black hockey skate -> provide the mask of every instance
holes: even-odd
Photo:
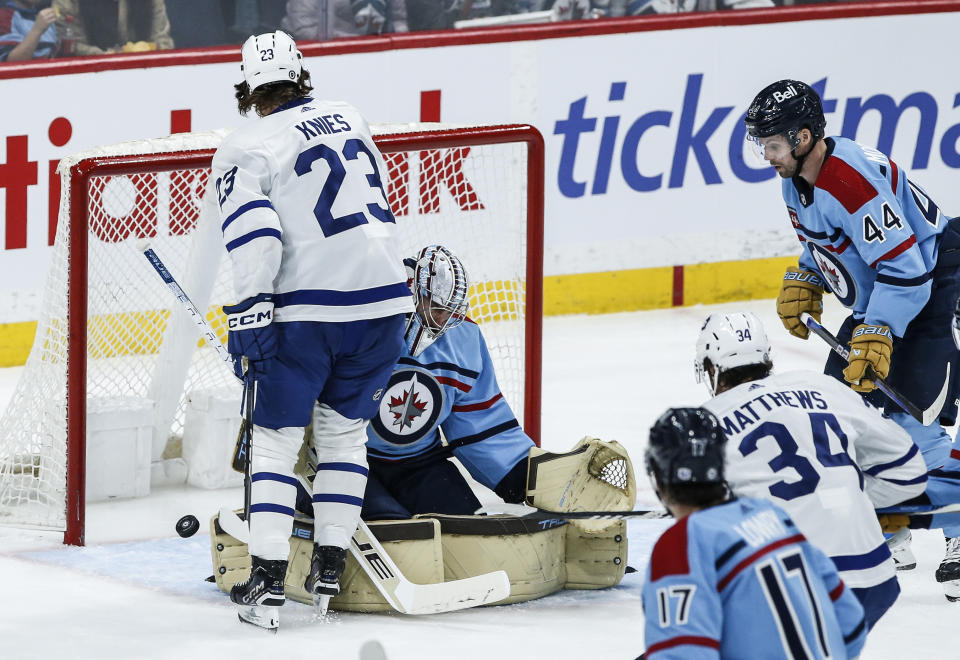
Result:
[[[284,582],[288,562],[284,560],[266,560],[253,556],[250,576],[246,581],[236,584],[231,590],[230,599],[239,605],[238,615],[241,621],[275,631],[279,624],[279,608],[285,603]]]
[[[935,574],[936,581],[942,584],[947,600],[953,602],[960,601],[960,537],[946,538],[946,551],[945,556]]]
[[[326,546],[315,544],[311,561],[311,568],[304,585],[307,592],[312,594],[314,603],[318,616],[325,616],[330,599],[338,594],[340,590],[339,580],[345,568],[346,558],[346,550],[335,546]]]

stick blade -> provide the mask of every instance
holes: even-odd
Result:
[[[951,366],[949,361],[946,366],[946,373],[944,382],[940,393],[931,406],[922,412],[922,416],[921,423],[925,426],[929,425],[938,419],[946,400],[950,384],[950,370]]]
[[[421,585],[405,582],[398,585],[396,591],[397,599],[404,607],[407,614],[430,614],[453,611],[499,602],[510,595],[510,584],[506,571],[498,570],[489,573],[437,584]]]

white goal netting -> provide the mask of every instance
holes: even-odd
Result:
[[[199,341],[199,332],[136,247],[146,238],[225,342],[226,328],[220,307],[235,300],[215,213],[204,207],[210,159],[225,132],[186,134],[103,147],[61,161],[62,194],[58,227],[35,340],[26,367],[0,423],[0,524],[69,531],[83,524],[82,485],[91,468],[81,458],[90,424],[103,425],[124,417],[150,418],[152,461],[162,460],[184,433],[185,401],[198,391],[239,400],[239,386],[216,352]],[[452,249],[463,261],[472,280],[470,317],[483,326],[503,392],[521,421],[535,414],[531,387],[539,388],[539,361],[531,365],[529,337],[538,336],[540,319],[531,324],[528,307],[539,313],[539,285],[527,287],[528,268],[542,260],[542,226],[528,235],[531,204],[527,177],[531,142],[498,127],[455,128],[424,124],[374,127],[389,170],[387,188],[404,254],[413,254],[424,245],[438,242]]]

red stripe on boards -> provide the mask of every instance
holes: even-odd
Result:
[[[684,305],[684,266],[681,265],[673,267],[672,282],[672,306],[676,307]]]

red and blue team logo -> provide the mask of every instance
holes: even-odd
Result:
[[[434,428],[443,409],[444,399],[443,389],[432,374],[425,371],[406,369],[393,373],[383,396],[377,413],[371,421],[372,428],[382,440],[391,445],[408,445],[418,441]]]
[[[811,241],[807,243],[818,267],[825,280],[841,304],[848,308],[855,308],[858,296],[858,291],[855,279],[850,274],[840,258],[821,245]]]

